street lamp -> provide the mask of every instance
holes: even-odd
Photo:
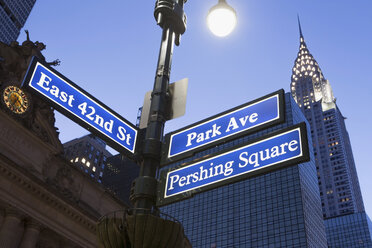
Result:
[[[157,182],[155,178],[156,171],[160,164],[161,154],[161,149],[163,138],[164,126],[167,114],[169,98],[169,85],[171,66],[174,44],[179,45],[181,36],[186,30],[187,17],[183,10],[183,5],[188,0],[157,0],[155,5],[154,16],[157,23],[162,29],[162,36],[154,85],[151,97],[151,101],[146,132],[143,140],[143,144],[141,154],[142,159],[140,170],[140,176],[135,180],[131,199],[134,203],[135,209],[151,209],[155,206]],[[227,4],[225,0],[219,0],[218,4],[211,9],[209,13],[208,21],[214,28],[219,24],[225,27],[215,33],[220,36],[225,35],[231,32],[236,23],[236,15],[234,9]],[[223,19],[220,19],[221,16],[230,17],[229,24],[224,25]],[[234,17],[232,21],[231,17]]]
[[[187,19],[182,7],[187,0],[157,0],[155,5],[154,16],[158,24],[163,30],[154,85],[151,97],[151,101],[147,127],[142,148],[142,160],[139,178],[135,179],[133,191],[131,198],[136,209],[151,209],[155,206],[157,182],[155,178],[156,171],[160,164],[161,154],[161,149],[163,138],[164,126],[166,119],[167,106],[169,98],[169,91],[168,91],[174,43],[179,46],[181,36],[186,30]],[[210,12],[209,23],[216,19],[221,25],[221,21],[218,18],[227,9],[235,15],[235,11],[223,0],[219,0],[218,4],[212,8]],[[236,21],[231,21],[223,30],[216,33],[219,35],[227,35],[235,25]]]
[[[174,232],[173,236],[177,236],[176,240],[168,238],[167,233],[162,233],[163,237],[157,237],[157,239],[164,238],[165,242],[171,240],[183,243],[183,235],[179,235],[181,229],[183,231],[182,225],[174,221],[166,220],[160,216],[155,206],[156,205],[157,187],[156,172],[160,165],[162,144],[164,131],[164,125],[167,120],[169,100],[170,100],[169,85],[171,66],[174,44],[179,45],[181,36],[186,30],[187,19],[183,9],[183,4],[188,0],[157,0],[155,5],[154,16],[157,23],[162,29],[161,43],[151,100],[147,126],[142,137],[140,138],[141,146],[138,156],[141,164],[139,176],[133,183],[130,199],[134,206],[134,210],[125,215],[125,219],[126,225],[118,225],[122,227],[126,226],[126,235],[129,239],[132,247],[148,247],[141,244],[150,243],[156,234],[145,231],[156,231],[163,228]],[[212,16],[208,18],[208,23],[212,23],[213,20],[217,20],[220,25],[224,23],[219,18],[220,14],[224,13],[223,9],[227,9],[232,10],[235,16],[235,11],[223,0],[219,0],[219,3],[211,9],[210,13]],[[220,36],[225,35],[231,32],[236,23],[236,19],[227,25],[222,29],[223,30],[215,33]],[[150,247],[187,247],[164,244],[159,246],[153,245]],[[107,223],[102,221],[101,225],[105,230]],[[117,219],[113,217],[104,220],[108,221]],[[115,246],[104,246],[106,248]],[[110,239],[108,234],[106,239]]]
[[[237,22],[237,18],[235,10],[229,5],[226,2],[226,0],[219,0],[218,4],[214,6],[210,9],[208,14],[207,21],[208,26],[212,33],[216,35],[216,36],[223,37],[228,35],[232,32],[235,27]]]

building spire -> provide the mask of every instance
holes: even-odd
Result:
[[[298,24],[299,28],[300,38],[304,38],[303,37],[301,26],[299,15],[300,14],[297,14]]]
[[[291,84],[291,89],[292,95],[295,100],[300,106],[304,106],[305,102],[309,101],[313,102],[322,101],[322,105],[323,111],[335,107],[333,94],[329,82],[325,79],[319,66],[315,59],[310,52],[307,46],[303,37],[301,25],[299,15],[297,15],[300,37],[300,45],[298,54],[292,69]],[[306,83],[309,82],[312,84],[311,91],[304,95],[302,88],[307,88]]]

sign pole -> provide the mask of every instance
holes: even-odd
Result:
[[[185,22],[186,18],[183,9],[183,4],[184,0],[180,0],[176,3],[170,0],[157,0],[154,14],[158,24],[162,29],[162,36],[157,68],[154,85],[153,89],[147,128],[143,145],[142,158],[139,177],[134,182],[133,193],[130,198],[134,203],[135,210],[140,212],[145,211],[150,211],[156,205],[156,196],[157,180],[155,179],[156,169],[160,166],[161,153],[161,149],[166,118],[168,91],[172,58],[174,44],[179,45],[180,36],[185,32],[186,26]]]

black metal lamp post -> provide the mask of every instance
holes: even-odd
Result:
[[[161,152],[161,147],[163,136],[168,95],[168,90],[174,44],[179,45],[181,36],[185,31],[187,18],[183,10],[183,5],[188,0],[156,0],[154,15],[158,24],[163,30],[154,86],[153,90],[147,129],[143,147],[143,160],[140,171],[140,177],[136,179],[132,197],[136,209],[150,209],[155,205],[156,197],[156,183],[155,174],[160,162]],[[225,36],[233,30],[236,24],[236,14],[233,8],[228,5],[225,0],[219,0],[218,4],[212,7],[208,16],[208,24],[212,32],[219,36]],[[218,24],[222,29],[216,30]]]
[[[154,87],[153,87],[148,124],[144,141],[142,154],[143,160],[141,166],[139,178],[135,179],[134,190],[132,197],[136,209],[150,209],[155,205],[156,197],[156,188],[157,182],[155,178],[156,170],[160,163],[161,151],[161,147],[163,136],[168,95],[168,90],[173,50],[174,44],[179,45],[181,35],[186,31],[186,16],[183,9],[184,0],[158,0],[155,5],[155,18],[158,24],[163,29],[157,68],[156,73]]]
[[[114,247],[181,247],[191,247],[184,235],[182,225],[168,216],[163,215],[153,210],[156,203],[156,195],[157,187],[156,172],[160,165],[162,141],[168,106],[169,94],[168,90],[170,77],[171,66],[174,44],[179,45],[181,36],[186,31],[186,16],[183,10],[183,5],[188,0],[156,0],[154,15],[158,25],[162,28],[162,37],[154,85],[151,97],[151,101],[147,127],[142,146],[141,158],[142,158],[139,177],[134,182],[131,197],[134,207],[133,211],[129,212],[122,212],[121,217],[115,214],[102,219],[98,225],[98,236],[103,243],[105,248]],[[235,11],[228,5],[225,0],[219,0],[219,3],[210,10],[208,20],[208,24],[212,32],[219,36],[225,36],[235,27],[236,21]],[[220,21],[227,12],[227,17],[232,17],[233,21],[227,21],[228,25],[222,25],[224,28],[216,33],[213,29],[218,27],[210,24],[217,20],[220,24],[225,22]]]

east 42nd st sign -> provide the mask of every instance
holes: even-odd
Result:
[[[135,152],[138,131],[136,127],[92,96],[81,88],[66,78],[55,70],[46,65],[34,57],[29,67],[22,86],[26,87],[45,99],[63,114],[65,115],[107,142],[111,146],[120,152],[126,153],[130,158]]]

